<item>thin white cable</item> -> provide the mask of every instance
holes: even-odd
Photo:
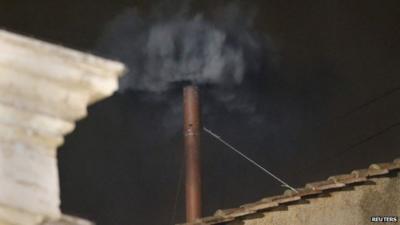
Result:
[[[241,152],[236,148],[231,145],[225,141],[219,136],[210,130],[205,127],[202,129],[212,136],[234,151],[248,161],[269,175],[282,184],[283,187],[286,187],[297,193],[298,193],[298,191],[287,183],[275,175],[271,172],[266,169],[256,162]]]

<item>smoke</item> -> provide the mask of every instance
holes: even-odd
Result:
[[[193,16],[179,15],[168,18],[151,17],[143,18],[133,9],[127,10],[115,18],[107,27],[98,45],[98,51],[102,54],[125,62],[128,66],[130,72],[120,80],[120,91],[131,90],[137,90],[154,92],[158,93],[166,91],[175,83],[182,82],[192,82],[198,84],[231,85],[238,85],[242,83],[245,73],[249,70],[250,62],[246,55],[250,52],[255,53],[262,49],[262,45],[249,31],[248,24],[234,24],[226,22],[239,15],[237,9],[231,6],[229,10],[225,10],[224,24],[213,21],[206,20],[202,14],[197,14]]]
[[[205,15],[197,12],[191,12],[187,4],[175,14],[158,12],[147,16],[140,15],[135,9],[125,10],[107,25],[102,36],[98,42],[97,49],[98,54],[124,62],[128,67],[129,73],[120,79],[120,92],[131,91],[149,92],[152,96],[147,99],[170,103],[165,114],[165,125],[170,128],[179,127],[181,110],[180,92],[182,83],[194,83],[201,86],[203,97],[209,99],[208,104],[203,108],[204,116],[212,114],[214,109],[222,107],[228,111],[249,114],[256,113],[257,107],[248,89],[244,90],[246,81],[253,76],[258,76],[264,72],[263,68],[266,62],[267,43],[264,38],[252,31],[253,12],[244,13],[236,3],[216,10],[214,14]],[[253,115],[259,120],[260,116]]]

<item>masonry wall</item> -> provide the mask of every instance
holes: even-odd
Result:
[[[322,225],[357,225],[378,224],[370,222],[370,216],[400,216],[400,173],[394,173],[388,176],[372,179],[372,181],[360,186],[348,187],[339,191],[329,193],[309,199],[305,200],[294,205],[290,205],[276,210],[263,212],[246,218],[229,223],[229,225]]]
[[[124,66],[119,63],[107,60],[26,37],[0,30],[0,225],[36,225],[45,223],[49,224],[83,224],[87,222],[69,217],[62,216],[59,207],[60,203],[57,161],[57,149],[63,142],[63,137],[74,129],[75,121],[87,116],[86,106],[111,95],[118,87],[118,78],[124,70]]]

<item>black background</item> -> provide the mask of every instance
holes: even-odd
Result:
[[[261,79],[255,88],[257,105],[266,119],[259,123],[248,122],[251,115],[231,114],[225,110],[218,108],[211,118],[204,118],[204,123],[231,143],[294,186],[301,186],[305,183],[366,166],[374,162],[393,160],[400,152],[400,113],[400,53],[400,2],[396,0],[376,1],[348,1],[328,0],[324,1],[252,0],[241,3],[258,9],[254,27],[257,31],[268,35],[277,53],[274,72]],[[174,217],[174,207],[178,180],[182,159],[182,138],[179,133],[167,130],[162,124],[166,111],[166,103],[146,101],[142,93],[130,92],[123,94],[119,93],[89,108],[89,116],[78,123],[75,131],[67,136],[65,145],[60,149],[59,156],[62,208],[65,213],[84,217],[105,225],[119,224],[158,225],[184,221],[183,196],[181,192]],[[151,9],[154,2],[150,1],[119,0],[79,1],[10,1],[1,0],[0,5],[0,20],[2,28],[85,51],[93,51],[105,25],[125,9],[134,7],[145,13]],[[208,136],[203,135],[204,215],[211,215],[216,209],[234,207],[283,191],[279,184]],[[214,8],[216,3],[209,1],[193,1],[193,8],[199,11],[207,11]],[[220,5],[230,1],[219,1]]]

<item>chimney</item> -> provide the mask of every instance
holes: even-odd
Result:
[[[187,222],[194,222],[196,219],[201,217],[202,206],[201,201],[201,171],[200,148],[200,135],[201,125],[199,92],[197,87],[193,85],[189,85],[183,88],[184,126],[184,139],[185,163],[186,177],[185,181],[186,197],[186,216]]]

